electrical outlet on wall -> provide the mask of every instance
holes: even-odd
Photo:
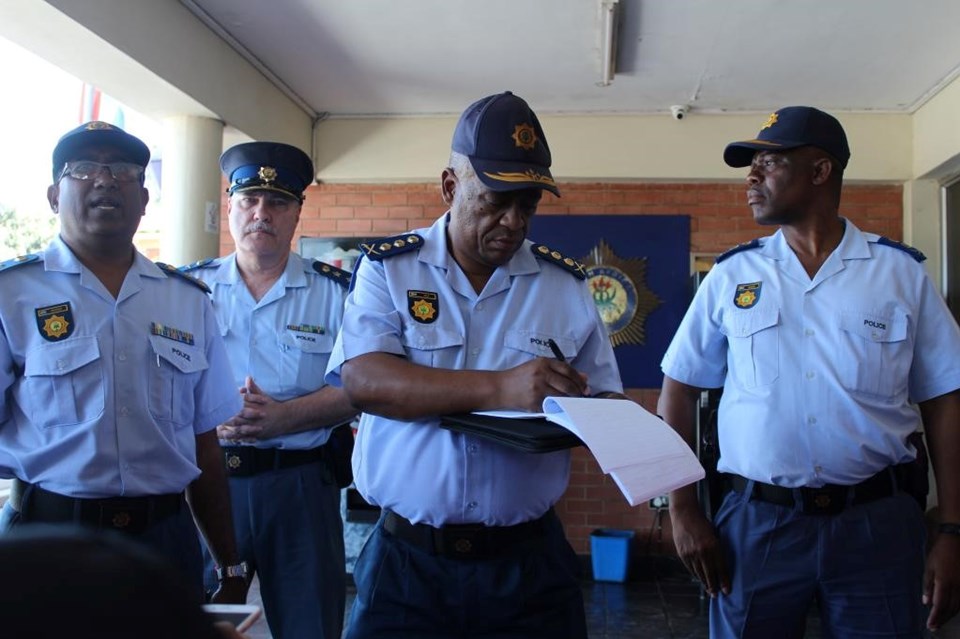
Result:
[[[663,509],[668,508],[669,503],[667,495],[660,495],[649,500],[649,507],[652,509]]]

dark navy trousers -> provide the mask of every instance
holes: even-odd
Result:
[[[385,531],[381,519],[363,548],[354,572],[357,591],[345,639],[450,639],[462,637],[493,639],[586,639],[587,635],[583,600],[578,577],[579,564],[558,519],[552,515],[547,518],[546,536],[522,543],[492,558],[478,559],[455,559],[432,554],[396,538]]]
[[[820,608],[822,633],[825,638],[848,639],[867,637],[922,638],[926,615],[921,602],[926,532],[922,513],[915,499],[904,493],[849,507],[835,515],[803,515],[799,506],[787,507],[750,499],[752,482],[743,493],[729,492],[714,518],[731,572],[731,594],[711,599],[710,638],[802,639],[806,616],[815,600]]]

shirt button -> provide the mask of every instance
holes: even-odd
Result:
[[[808,328],[804,330],[804,334],[807,336],[811,336],[815,333],[814,332],[813,330]]]
[[[479,354],[480,350],[479,348],[475,348],[471,350],[471,354],[475,356]]]
[[[122,406],[119,411],[122,416],[126,416],[129,414],[129,410],[126,406]]]
[[[125,353],[126,352],[120,352],[118,356],[118,359],[121,361],[126,361],[127,357]]]
[[[816,474],[820,474],[822,471],[822,467],[818,465],[814,467],[814,470]]]
[[[63,370],[65,368],[65,364],[64,360],[60,359],[56,361],[56,365],[59,370]]]
[[[469,445],[468,450],[471,453],[475,453],[478,451],[478,447],[476,444],[473,444]]]
[[[810,424],[816,424],[817,422],[817,418],[813,416],[809,416],[806,421]]]
[[[475,307],[475,310],[479,311],[483,310],[483,305],[482,303],[478,303]]]
[[[811,371],[807,371],[805,375],[807,379],[813,379],[815,375],[815,373]]]
[[[476,501],[472,501],[467,504],[467,508],[471,510],[475,509],[478,507],[478,503]]]

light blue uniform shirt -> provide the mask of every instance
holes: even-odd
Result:
[[[345,309],[344,323],[328,368],[327,381],[339,385],[341,365],[348,360],[373,351],[404,355],[411,363],[437,368],[503,370],[517,366],[537,357],[553,357],[546,341],[554,338],[573,367],[587,374],[592,393],[623,391],[609,337],[585,283],[560,267],[536,259],[527,240],[510,261],[495,271],[479,295],[448,252],[445,230],[448,218],[446,214],[429,228],[418,231],[424,239],[421,249],[375,261],[362,259]],[[353,460],[356,487],[368,501],[394,511],[412,521],[435,525],[462,523],[510,525],[540,517],[562,496],[569,477],[569,451],[531,455],[474,437],[441,429],[437,417],[406,422],[364,413],[361,418]],[[435,315],[425,323],[415,321],[409,291],[434,294]]]
[[[279,402],[309,394],[324,386],[324,374],[342,318],[346,289],[335,281],[319,274],[313,267],[313,262],[291,252],[283,274],[258,303],[253,297],[238,272],[235,253],[186,272],[208,283],[212,290],[214,307],[232,367],[236,393],[248,374],[268,396]],[[307,449],[322,445],[329,439],[330,428],[304,431],[259,441],[254,445],[263,448]],[[222,444],[237,445],[222,440]]]
[[[916,452],[904,439],[922,425],[916,403],[930,399],[960,388],[960,330],[921,264],[905,251],[878,243],[879,235],[863,233],[847,220],[843,239],[811,281],[781,232],[759,240],[759,248],[745,249],[716,264],[705,278],[662,361],[663,373],[681,382],[703,388],[724,387],[719,412],[719,471],[739,474],[750,479],[790,487],[857,483],[893,464],[911,460]]]
[[[198,474],[195,439],[238,411],[240,400],[227,375],[229,365],[209,299],[200,288],[178,276],[171,276],[137,252],[116,300],[58,237],[37,261],[0,271],[0,442],[0,477],[16,477],[61,494],[78,497],[138,496],[181,492]]]

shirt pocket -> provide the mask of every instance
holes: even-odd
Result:
[[[891,313],[885,314],[854,310],[842,311],[839,316],[840,329],[839,333],[838,368],[842,385],[850,391],[892,399],[900,397],[907,392],[909,371],[912,361],[912,346],[908,337],[908,319],[906,313],[898,308]]]
[[[155,365],[148,365],[148,397],[150,414],[159,422],[170,423],[179,429],[193,424],[196,408],[194,389],[199,385],[200,377],[209,367],[205,354],[201,348],[159,336],[149,335],[151,348],[155,359]]]
[[[295,391],[299,394],[310,392],[322,386],[326,368],[334,343],[334,336],[326,334],[319,334],[287,330],[279,335],[278,343],[280,352],[278,370],[278,378],[281,389],[287,392]]]
[[[92,337],[76,337],[63,342],[45,345],[31,351],[26,358],[23,377],[15,392],[18,404],[34,425],[42,428],[76,425],[102,416],[105,404],[105,388],[103,368],[97,338]]]
[[[401,342],[408,360],[415,364],[426,366],[444,368],[463,368],[460,358],[465,340],[460,333],[428,325],[410,323],[404,326],[401,338]]]
[[[552,333],[517,329],[505,331],[504,340],[505,351],[512,360],[510,366],[520,365],[534,357],[556,358],[549,344],[551,339],[555,342],[567,361],[574,360],[578,352],[578,347],[576,342],[568,337]]]
[[[729,372],[742,388],[754,388],[771,384],[779,378],[779,309],[772,309],[740,311],[727,315],[724,319],[723,330],[728,340],[730,356]]]

